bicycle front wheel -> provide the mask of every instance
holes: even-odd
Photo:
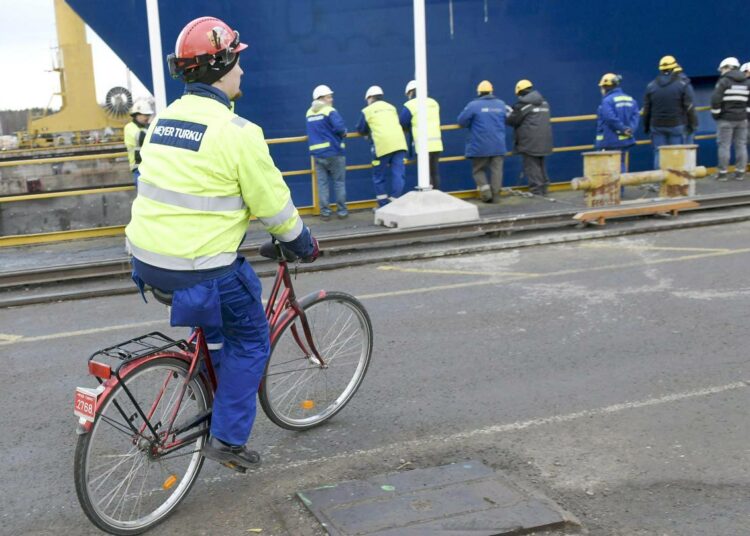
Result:
[[[88,517],[97,527],[112,534],[123,535],[140,534],[165,519],[189,492],[203,464],[201,452],[208,430],[207,413],[211,406],[211,393],[199,375],[188,381],[188,366],[184,361],[173,358],[162,358],[149,361],[131,371],[101,402],[90,432],[79,437],[75,455],[75,485],[80,504]],[[179,434],[166,436],[165,429],[176,411],[173,429],[190,428]],[[147,416],[151,427],[143,420],[141,412]],[[180,445],[164,451],[164,445]],[[160,439],[156,442],[153,430]]]
[[[373,331],[368,313],[358,300],[349,294],[338,292],[330,292],[304,306],[304,316],[307,320],[316,349],[324,362],[320,364],[311,351],[303,327],[302,318],[296,316],[288,323],[274,341],[259,396],[262,407],[269,419],[281,427],[293,430],[304,430],[320,424],[331,418],[345,406],[360,386],[365,375],[371,358],[373,345]]]

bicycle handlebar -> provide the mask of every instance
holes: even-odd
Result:
[[[273,240],[261,245],[259,252],[261,256],[277,261],[295,262],[298,258],[293,252],[286,248],[281,244]]]

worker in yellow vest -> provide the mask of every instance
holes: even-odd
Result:
[[[218,381],[211,418],[210,436],[202,451],[206,457],[231,466],[250,467],[261,460],[258,453],[246,447],[256,412],[256,395],[270,352],[269,332],[261,297],[261,284],[255,272],[237,251],[244,238],[250,216],[254,215],[277,240],[308,263],[318,256],[318,246],[293,204],[288,187],[273,162],[261,128],[232,112],[232,101],[241,95],[239,53],[248,47],[228,25],[215,17],[201,17],[190,22],[178,36],[175,53],[167,57],[171,75],[186,82],[185,93],[154,118],[143,143],[138,192],[125,233],[133,256],[133,278],[143,291],[144,284],[172,293],[171,326],[204,327]]]
[[[378,86],[371,86],[367,91],[365,97],[367,105],[362,111],[356,130],[361,134],[371,139],[372,143],[371,151],[373,156],[372,164],[373,168],[373,182],[378,206],[382,207],[403,193],[405,168],[404,160],[406,156],[407,145],[403,130],[399,122],[398,115],[395,107],[383,100],[383,90]],[[387,185],[389,178],[391,187],[389,196]]]
[[[148,126],[153,115],[154,111],[150,103],[145,100],[140,100],[135,102],[130,112],[132,119],[124,128],[124,142],[127,150],[130,169],[135,183],[137,184],[139,174],[138,167],[141,161],[140,150],[143,144]]]
[[[440,189],[439,160],[443,147],[441,132],[440,109],[438,102],[430,97],[426,97],[427,113],[428,143],[430,184],[435,189]],[[405,103],[399,115],[400,124],[407,132],[411,132],[412,143],[416,155],[417,149],[418,123],[418,115],[416,95],[416,81],[412,80],[406,85],[405,94],[408,99]]]

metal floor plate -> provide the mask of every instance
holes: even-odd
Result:
[[[433,468],[421,469],[378,476],[366,480],[350,481],[298,492],[298,496],[329,533],[335,536],[372,535],[385,536],[398,536],[435,535],[456,536],[470,534],[474,536],[508,535],[533,533],[535,529],[552,529],[578,526],[577,520],[550,500],[532,491],[524,489],[504,475],[495,471],[478,461],[470,461]]]

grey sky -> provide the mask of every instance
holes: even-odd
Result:
[[[53,49],[57,44],[53,0],[0,0],[0,65],[3,73],[0,85],[0,109],[18,109],[36,106],[47,106],[53,94],[59,90],[58,73],[49,72],[52,65]],[[115,85],[127,86],[126,66],[94,32],[88,29],[87,33],[92,49],[98,101],[102,102],[108,90]],[[135,98],[148,96],[148,92],[135,76],[131,76],[131,87]],[[53,106],[59,106],[59,97],[52,100]]]

